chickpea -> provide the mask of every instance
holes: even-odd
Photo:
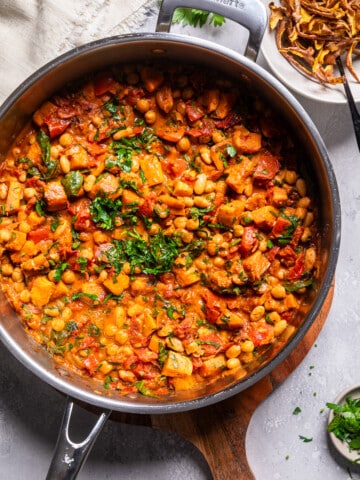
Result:
[[[179,152],[185,152],[189,150],[191,146],[190,139],[189,141],[188,137],[182,137],[177,143],[176,145]]]
[[[244,231],[244,227],[241,225],[235,225],[234,228],[234,236],[238,238],[243,236]]]
[[[148,232],[150,236],[151,236],[155,235],[159,233],[161,229],[160,225],[156,223],[153,223],[150,227]]]
[[[7,243],[11,238],[11,232],[7,230],[0,230],[0,243]]]
[[[62,281],[66,284],[71,284],[75,282],[76,278],[75,273],[71,270],[66,270],[62,275]]]
[[[210,154],[210,149],[207,147],[201,147],[199,151],[202,162],[203,160],[206,164],[210,165],[212,162]]]
[[[115,319],[116,325],[118,328],[122,327],[125,321],[126,316],[124,307],[120,306],[116,306],[114,312]]]
[[[199,219],[188,219],[186,222],[186,229],[191,231],[196,230],[199,228],[199,223],[200,225]]]
[[[99,371],[105,375],[108,375],[113,369],[114,368],[113,365],[106,361],[103,361],[100,366],[99,369]]]
[[[301,237],[301,241],[305,243],[306,242],[311,238],[311,232],[310,228],[306,227],[305,226],[303,233]]]
[[[274,326],[274,334],[275,336],[279,336],[280,334],[284,332],[287,327],[288,324],[287,324],[286,320],[279,320]]]
[[[311,247],[307,249],[305,253],[304,264],[306,272],[307,271],[311,271],[313,268],[315,264],[316,260],[316,251],[314,247]]]
[[[279,285],[274,286],[271,290],[271,295],[276,299],[282,299],[286,297],[286,292],[285,287],[279,284]]]
[[[64,133],[59,137],[59,141],[60,145],[65,147],[71,145],[72,141],[73,143],[73,138],[71,134],[69,133]]]
[[[217,255],[218,251],[218,245],[214,240],[207,242],[207,251],[211,256]]]
[[[222,268],[225,264],[225,259],[220,256],[216,256],[213,261],[214,266],[219,267],[217,268]]]
[[[54,318],[59,317],[60,313],[57,307],[46,307],[48,308],[44,308],[44,312],[47,316],[52,317]]]
[[[65,327],[65,323],[63,319],[61,318],[55,318],[55,319],[51,321],[51,325],[52,329],[58,332],[63,331]]]
[[[204,173],[198,175],[195,183],[194,184],[194,191],[197,195],[201,195],[204,193],[207,181],[207,177],[206,174],[202,174]]]
[[[180,217],[176,217],[173,222],[175,227],[179,229],[185,229],[187,221],[187,218],[183,216],[178,216]]]
[[[237,358],[230,358],[226,363],[227,368],[231,370],[232,369],[239,368],[241,364],[239,359]]]
[[[205,193],[211,193],[215,191],[216,187],[216,183],[210,180],[207,180],[206,182],[205,189]]]
[[[0,186],[0,198],[1,200],[5,200],[7,198],[8,188],[6,184],[5,183],[1,183]]]
[[[194,205],[199,208],[209,208],[211,205],[211,201],[205,197],[201,196],[196,196],[194,199]]]
[[[313,212],[307,212],[304,219],[303,224],[304,227],[308,227],[311,226],[314,220],[314,216]]]
[[[215,144],[218,143],[222,142],[225,138],[225,136],[221,131],[217,130],[215,130],[212,134],[212,139]]]
[[[225,353],[226,357],[230,359],[230,358],[234,358],[238,357],[241,352],[241,347],[238,345],[233,345],[227,349]]]
[[[153,110],[148,110],[145,114],[144,116],[146,123],[151,125],[151,124],[155,123],[157,116],[156,112]]]
[[[29,290],[23,290],[20,294],[20,298],[21,302],[25,303],[29,303],[31,298],[31,296]]]
[[[254,343],[250,340],[245,340],[241,345],[241,351],[247,353],[249,353],[253,351],[255,347],[254,348]]]
[[[21,183],[22,183],[26,182],[27,178],[27,176],[26,172],[22,172],[19,177],[20,178],[18,178]]]
[[[128,333],[124,330],[118,330],[115,335],[115,340],[121,345],[125,344],[128,340]]]
[[[258,305],[251,311],[250,316],[250,320],[254,322],[256,322],[263,318],[265,314],[265,310],[264,306],[260,305]]]
[[[305,180],[301,178],[298,178],[296,181],[296,182],[295,186],[298,192],[301,197],[305,197],[307,190]]]
[[[123,138],[126,138],[132,135],[133,131],[133,129],[132,127],[128,127],[124,129],[121,129],[115,132],[112,137],[113,137],[114,140],[119,140]]]
[[[105,326],[104,331],[105,335],[107,335],[109,337],[115,336],[115,335],[117,332],[117,326],[114,324],[109,324]]]
[[[185,114],[186,110],[186,106],[185,102],[181,101],[179,101],[176,106],[176,108],[177,112],[183,115]]]
[[[12,273],[12,280],[15,282],[22,282],[23,278],[23,274],[20,268],[15,268]]]
[[[279,313],[275,311],[272,311],[274,312],[270,312],[267,316],[267,320],[268,318],[270,322],[275,324],[281,320],[281,318]]]
[[[139,99],[136,104],[136,109],[140,111],[142,113],[146,113],[150,108],[150,103],[147,99],[141,98],[143,99]]]
[[[62,312],[61,315],[62,319],[66,322],[70,320],[72,316],[72,311],[69,307],[65,307]]]
[[[311,201],[309,197],[308,197],[305,196],[300,199],[299,199],[297,203],[297,207],[309,208]]]
[[[284,176],[284,178],[285,182],[291,185],[293,185],[296,181],[297,177],[297,173],[294,171],[290,170],[286,170]]]
[[[36,196],[37,193],[35,189],[30,187],[24,189],[24,193],[23,193],[25,201],[26,200],[28,200]]]
[[[104,271],[101,271],[98,278],[99,282],[103,283],[108,277],[108,272],[106,270],[102,270]]]
[[[118,355],[120,353],[121,349],[118,345],[114,344],[111,344],[106,347],[106,351],[107,355],[111,356]]]
[[[194,237],[193,233],[186,230],[183,230],[181,234],[181,239],[184,243],[188,243],[192,242],[192,241]]]
[[[86,192],[90,192],[94,186],[96,181],[96,179],[95,175],[90,174],[85,178],[84,185],[83,187]]]

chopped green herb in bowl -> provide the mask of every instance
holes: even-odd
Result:
[[[326,405],[330,410],[329,421],[327,427],[332,442],[337,451],[346,458],[353,463],[360,463],[360,385],[344,390],[335,400],[334,403],[327,403]]]

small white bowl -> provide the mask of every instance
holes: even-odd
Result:
[[[350,451],[347,443],[339,439],[331,432],[329,432],[329,437],[333,445],[339,454],[340,454],[344,457],[351,462],[353,462],[360,457],[359,451],[355,450]],[[332,403],[337,404],[341,404],[345,403],[347,397],[360,398],[360,383],[351,386],[342,391],[335,399]],[[328,425],[335,416],[333,410],[330,410],[328,421]],[[358,465],[358,462],[355,464]]]

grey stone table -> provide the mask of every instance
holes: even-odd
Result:
[[[248,460],[257,480],[283,480],[322,479],[333,480],[360,479],[359,472],[350,472],[330,451],[325,430],[328,412],[325,403],[333,400],[339,391],[360,379],[359,363],[360,325],[360,220],[360,155],[354,138],[350,116],[346,105],[328,105],[298,97],[317,125],[327,147],[338,180],[342,206],[342,242],[336,276],[335,296],[329,316],[313,348],[291,376],[273,393],[264,402],[255,413],[249,427],[246,440]],[[45,478],[55,443],[64,405],[64,397],[26,370],[0,345],[0,480],[37,480]],[[84,480],[113,480],[117,479],[138,480],[210,480],[211,475],[206,462],[196,448],[179,436],[142,427],[124,425],[110,418],[98,439],[79,477]],[[81,416],[75,431],[84,428],[85,420]],[[150,18],[144,28],[153,31],[153,23]],[[225,32],[224,42],[231,40],[230,32]],[[292,415],[296,406],[301,409],[300,415]],[[299,436],[313,439],[305,444]]]

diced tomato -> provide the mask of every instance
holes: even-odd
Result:
[[[174,328],[174,332],[176,336],[182,340],[191,336],[195,333],[196,329],[196,327],[193,322],[191,318],[186,318],[179,323],[181,324],[176,325]]]
[[[274,337],[274,331],[273,326],[266,324],[262,324],[264,325],[251,327],[248,333],[250,338],[254,344],[255,347],[257,347],[271,343]]]
[[[266,254],[267,259],[271,262],[274,260],[277,254],[280,249],[280,247],[279,246],[275,246],[271,248]]]
[[[294,248],[296,248],[299,242],[304,231],[304,227],[300,226],[297,226],[292,236],[292,241],[291,239],[290,245]]]
[[[54,138],[57,136],[61,135],[71,123],[71,121],[67,119],[62,119],[60,118],[56,115],[52,115],[45,118],[44,121],[48,129],[49,134],[50,138]]]
[[[290,220],[280,216],[276,220],[271,232],[271,235],[276,238],[282,235],[291,224]]]
[[[219,129],[226,129],[231,127],[241,122],[243,120],[242,119],[241,115],[235,112],[228,114],[224,119],[220,120],[215,120],[214,122],[215,126]]]
[[[206,113],[205,109],[199,104],[194,102],[195,101],[191,101],[186,105],[186,109],[185,111],[188,118],[191,122],[194,122],[204,117]]]
[[[242,256],[243,257],[245,257],[249,255],[253,250],[256,245],[257,245],[258,241],[256,237],[256,233],[258,232],[258,229],[253,226],[246,226],[245,228],[244,226],[244,231],[240,245],[239,249]]]
[[[288,274],[287,279],[291,281],[295,281],[300,279],[305,272],[304,258],[303,253],[296,258],[295,264]]]
[[[138,360],[137,361],[135,365],[131,370],[138,378],[151,379],[158,377],[159,373],[159,369],[150,363],[146,363]]]
[[[36,243],[40,242],[41,240],[45,240],[49,239],[50,235],[50,229],[48,226],[44,226],[29,232],[27,236],[27,239],[32,241]]]
[[[146,348],[139,348],[134,350],[140,361],[147,363],[148,362],[154,362],[157,360],[158,356],[158,354]]]
[[[91,218],[90,207],[90,199],[84,198],[70,205],[69,209],[69,213],[74,216],[75,216],[75,220],[73,225],[75,230],[82,231],[88,231],[93,229],[94,225]]]
[[[205,309],[206,319],[209,323],[214,324],[225,309],[226,308],[226,304],[224,299],[207,289],[202,292],[202,296],[205,302]]]
[[[107,71],[108,72],[102,72],[96,75],[95,79],[94,80],[94,92],[96,96],[100,96],[106,93],[115,93],[116,83],[113,77],[112,73]]]
[[[137,103],[139,99],[143,98],[145,96],[145,92],[143,88],[141,87],[133,87],[129,88],[129,91],[125,98],[127,104],[132,106],[136,104]]]
[[[144,216],[149,218],[152,217],[154,208],[156,201],[156,196],[155,192],[151,192],[144,200],[142,204],[140,205],[138,210],[140,214]]]
[[[89,355],[84,361],[83,364],[84,366],[88,371],[90,375],[94,375],[99,364],[100,363],[98,359],[93,355]]]
[[[283,248],[281,248],[278,252],[278,257],[286,264],[284,265],[290,266],[294,265],[295,262],[297,258],[297,254],[296,253],[290,245],[288,245]]]
[[[166,159],[161,163],[164,170],[169,174],[175,177],[179,177],[188,167],[187,161],[182,158],[171,158],[171,160]]]
[[[264,152],[258,154],[253,157],[256,158],[257,163],[253,177],[256,181],[267,181],[273,179],[278,172],[280,168],[280,163],[277,157],[274,156],[268,152]]]
[[[213,121],[209,119],[204,118],[186,132],[188,135],[194,138],[198,138],[202,136],[207,136],[211,135],[214,129],[214,125]]]

